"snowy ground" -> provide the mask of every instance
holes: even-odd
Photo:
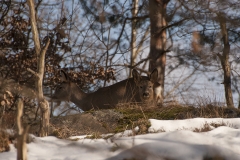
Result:
[[[240,118],[229,119],[215,118],[213,119],[199,118],[194,119],[178,120],[161,120],[149,119],[152,125],[149,129],[150,134],[133,136],[126,136],[132,131],[127,131],[124,133],[120,133],[108,139],[84,139],[83,136],[71,137],[73,140],[68,140],[58,139],[54,137],[45,137],[43,138],[35,137],[35,141],[27,145],[28,149],[28,159],[31,160],[106,160],[120,160],[134,158],[138,160],[160,160],[166,158],[176,160],[201,160],[206,157],[220,156],[228,160],[240,160]],[[11,150],[8,152],[0,153],[0,160],[16,160],[16,150],[11,144]],[[207,124],[223,124],[223,123],[228,125],[215,128],[211,126],[212,130],[207,132],[193,132],[196,128],[200,129]]]

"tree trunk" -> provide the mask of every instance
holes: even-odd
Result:
[[[137,32],[136,24],[137,20],[135,19],[132,20],[132,25],[131,40],[131,67],[135,65],[136,62],[137,52],[136,40]],[[138,0],[133,0],[132,16],[134,19],[137,15],[138,9]],[[132,77],[132,68],[130,68],[130,71],[129,76]]]
[[[165,73],[166,57],[166,50],[165,52],[166,46],[166,29],[167,25],[166,16],[166,8],[169,1],[170,0],[149,0],[149,10],[151,33],[150,45],[149,62],[149,71],[151,71],[155,68],[159,69],[158,70],[158,82],[161,86],[161,89],[157,90],[162,93],[157,93],[161,96],[158,103],[162,103],[163,99],[164,87],[164,77]]]
[[[28,3],[30,12],[31,26],[33,37],[34,42],[35,46],[35,50],[37,57],[37,62],[38,60],[37,67],[37,72],[35,72],[30,69],[27,69],[35,75],[37,79],[36,82],[36,87],[38,102],[38,104],[41,110],[42,117],[40,125],[40,131],[39,136],[43,137],[48,135],[49,117],[50,119],[49,110],[49,106],[48,101],[44,99],[42,86],[43,82],[44,71],[45,63],[45,54],[47,50],[50,41],[49,39],[44,48],[42,50],[40,46],[39,36],[37,28],[37,25],[35,17],[36,16],[35,11],[34,3],[33,0],[28,0]]]
[[[29,127],[27,126],[25,129],[23,128],[21,119],[23,114],[23,100],[20,98],[18,98],[17,103],[17,127],[18,131],[17,144],[17,160],[27,160],[27,148],[26,143],[27,135]]]
[[[238,94],[238,109],[240,109],[240,94]]]
[[[222,13],[218,13],[220,14],[217,14],[220,25],[222,36],[222,38],[224,46],[222,55],[218,54],[219,60],[220,58],[222,68],[224,73],[224,78],[223,85],[224,83],[225,93],[226,103],[228,107],[232,107],[234,108],[233,98],[232,94],[231,85],[231,69],[229,61],[230,47],[228,36],[228,32],[226,26],[226,20],[223,14]]]

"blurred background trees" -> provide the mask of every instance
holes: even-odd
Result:
[[[184,56],[181,59],[185,61],[184,63],[193,67],[203,75],[205,74],[209,82],[213,84],[217,84],[216,88],[222,88],[221,92],[224,93],[224,98],[228,107],[234,107],[233,96],[232,92],[238,91],[238,85],[231,85],[233,80],[235,84],[237,79],[239,79],[239,75],[237,69],[239,58],[238,52],[239,48],[239,32],[240,28],[238,27],[239,21],[239,15],[238,8],[240,4],[239,2],[230,0],[224,1],[217,1],[219,0],[211,1],[190,1],[179,0],[179,16],[183,17],[188,18],[187,24],[182,25],[178,31],[178,36],[181,40],[189,41],[187,46],[177,48],[179,55]],[[193,37],[190,39],[191,35]],[[236,99],[235,104],[236,106]]]
[[[238,106],[239,92],[239,46],[240,24],[238,8],[240,7],[240,2],[232,0],[221,1],[185,0],[135,0],[129,1],[91,0],[87,1],[79,0],[52,1],[48,0],[35,0],[39,35],[41,45],[45,44],[49,37],[50,41],[45,60],[44,90],[45,96],[50,96],[59,80],[59,69],[67,70],[74,81],[86,92],[90,92],[124,79],[130,76],[130,70],[135,67],[146,74],[157,66],[160,75],[159,83],[164,85],[164,103],[172,101],[188,105],[196,105],[204,103],[215,103],[229,107]],[[29,10],[25,0],[0,1],[0,62],[1,60],[0,71],[2,79],[10,79],[29,88],[33,88],[35,79],[33,75],[25,69],[29,68],[36,70],[37,65],[29,18]],[[24,100],[30,107],[36,102],[27,96]],[[6,95],[3,91],[1,102],[6,102]]]

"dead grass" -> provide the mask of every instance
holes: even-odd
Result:
[[[77,131],[75,129],[71,128],[66,125],[61,126],[63,127],[54,126],[52,123],[51,125],[51,130],[52,128],[51,135],[52,136],[53,136],[57,137],[61,139],[64,139],[69,137],[73,135],[77,135]]]
[[[205,118],[233,118],[240,117],[240,110],[232,108],[221,107],[210,105],[204,107],[182,106],[178,104],[172,104],[167,106],[161,107],[153,107],[141,106],[138,104],[132,104],[128,105],[126,104],[114,109],[108,110],[99,110],[81,113],[82,114],[71,115],[59,117],[55,117],[51,119],[50,134],[59,138],[66,138],[70,136],[79,135],[93,135],[87,138],[101,138],[100,134],[115,133],[123,132],[126,130],[134,130],[138,125],[139,131],[133,134],[144,134],[148,133],[148,129],[151,125],[148,119],[171,120],[184,119],[200,117]],[[229,125],[230,124],[215,124],[206,124],[202,127],[194,130],[196,132],[205,132],[217,127]],[[2,119],[6,126],[7,122],[11,122],[14,123],[14,117],[5,115],[6,118]],[[36,127],[29,132],[38,135],[39,127],[36,122]],[[7,128],[13,128],[12,124],[11,126],[7,126]],[[164,130],[160,130],[159,132],[164,132]]]
[[[202,128],[196,128],[192,131],[195,132],[206,132],[210,131],[215,128],[217,128],[223,126],[229,126],[227,124],[223,122],[219,123],[215,123],[215,122],[208,123],[206,122],[203,126]]]
[[[2,115],[0,115],[0,127],[2,128],[6,128],[10,129],[11,128],[15,128],[16,126],[16,111],[12,111],[10,112],[6,112]]]
[[[211,126],[207,123],[206,122],[202,128],[196,128],[192,131],[195,132],[207,132],[212,130]]]
[[[9,145],[10,143],[9,138],[9,134],[6,132],[2,130],[0,130],[0,152],[5,152],[10,150],[10,146]]]
[[[175,105],[171,105],[164,107],[149,107],[136,105],[130,104],[132,105],[122,106],[112,110],[102,110],[94,111],[83,113],[78,116],[89,115],[93,117],[88,120],[89,121],[95,120],[100,123],[97,126],[105,128],[108,133],[116,133],[123,132],[126,130],[134,130],[135,127],[139,126],[139,131],[134,133],[134,135],[140,134],[144,134],[148,133],[148,129],[151,125],[148,119],[171,120],[184,119],[200,117],[207,118],[231,118],[240,117],[240,111],[237,109],[230,109],[228,108],[209,105],[205,107],[198,107]],[[79,120],[72,121],[67,121],[72,123],[64,123],[65,127],[59,125],[54,132],[53,136],[54,135],[60,138],[64,138],[72,135],[76,135],[77,131],[77,127],[73,131],[73,123],[80,123],[84,124],[87,121]],[[223,123],[216,123],[204,124],[203,128],[198,128],[194,129],[194,132],[205,132],[209,131],[214,127],[224,126],[228,125]],[[93,138],[91,139],[101,138],[100,134],[104,134],[103,132],[94,130],[90,128],[91,124],[86,131],[86,127],[83,127],[84,134],[93,135],[86,138]],[[164,130],[159,131],[164,133]]]
[[[101,136],[102,134],[98,132],[96,132],[92,133],[92,134],[85,137],[87,139],[98,139],[103,137]]]
[[[184,119],[200,117],[207,118],[233,118],[240,117],[240,110],[232,108],[221,107],[209,105],[204,107],[180,106],[182,105],[168,105],[170,106],[163,107],[149,108],[145,107],[133,106],[125,108],[123,107],[116,109],[116,112],[120,112],[123,116],[122,118],[118,120],[118,124],[116,128],[115,127],[115,132],[121,132],[127,129],[131,129],[137,126],[139,126],[140,130],[137,134],[145,134],[150,126],[148,119],[171,120]],[[228,125],[223,123],[218,123],[204,124],[203,128],[197,129],[195,129],[195,132],[203,132],[210,131],[213,127],[215,128],[220,126],[224,126]]]

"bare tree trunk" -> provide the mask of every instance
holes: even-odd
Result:
[[[166,63],[166,50],[165,52],[166,46],[166,29],[167,25],[166,16],[166,8],[169,1],[170,0],[149,0],[149,13],[151,25],[151,32],[150,47],[149,60],[150,58],[149,65],[149,71],[151,71],[155,68],[159,69],[158,70],[158,78],[159,76],[158,82],[161,86],[161,88],[159,91],[159,95],[161,95],[160,100],[161,104],[163,100],[164,84],[165,67]]]
[[[238,109],[240,109],[240,94],[238,94]]]
[[[136,40],[137,32],[136,24],[137,20],[135,19],[133,19],[132,22],[131,43],[131,67],[135,65],[136,62],[137,52]],[[137,16],[138,8],[138,0],[133,0],[132,16],[133,18]],[[131,78],[132,71],[131,73],[132,68],[130,68],[130,74],[129,74]]]
[[[225,93],[226,103],[228,107],[232,107],[234,108],[233,98],[232,94],[231,83],[231,69],[229,61],[230,47],[228,36],[228,32],[226,26],[226,21],[224,15],[221,13],[219,13],[217,14],[220,25],[222,35],[223,45],[224,43],[223,53],[222,55],[218,54],[219,60],[220,58],[222,68],[224,73],[224,78],[223,85],[224,83]]]
[[[28,2],[30,13],[31,23],[33,38],[35,46],[35,50],[37,57],[38,63],[37,68],[37,72],[35,72],[30,69],[27,69],[31,72],[37,77],[36,84],[36,89],[38,97],[38,104],[41,110],[42,117],[40,125],[40,131],[39,136],[46,136],[48,135],[49,119],[49,106],[48,101],[44,99],[42,87],[43,82],[44,70],[45,58],[45,54],[47,50],[48,46],[50,42],[48,39],[48,41],[43,49],[41,50],[40,46],[38,30],[37,29],[37,25],[35,17],[36,16],[35,11],[34,3],[33,0],[28,0]]]
[[[17,160],[27,160],[27,149],[26,142],[28,130],[29,127],[28,126],[24,129],[22,126],[21,122],[21,118],[23,113],[23,102],[21,98],[18,98],[17,103],[17,127],[18,131],[17,144]]]

